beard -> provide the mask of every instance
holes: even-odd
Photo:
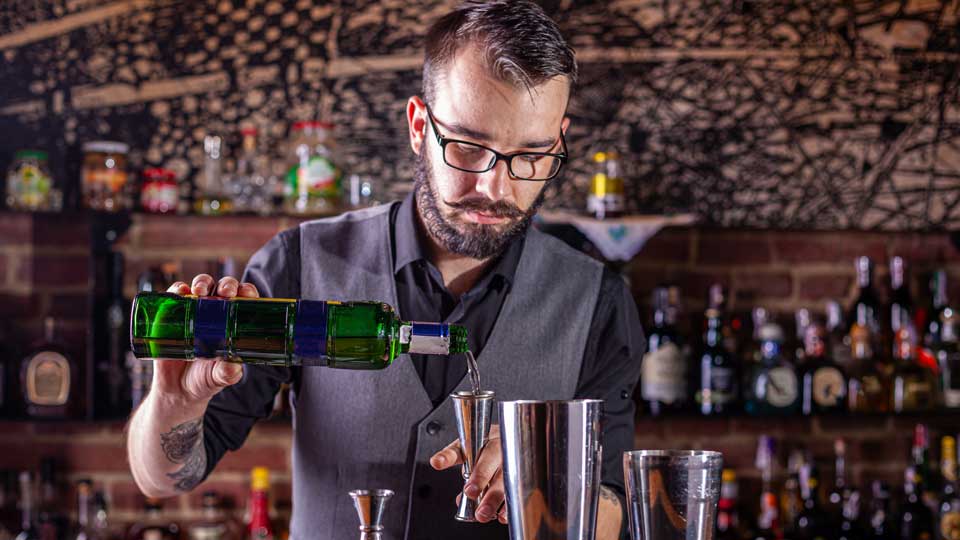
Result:
[[[414,174],[414,194],[421,219],[428,233],[441,247],[453,253],[480,260],[484,260],[502,253],[512,240],[524,234],[529,227],[532,219],[545,200],[545,189],[541,191],[529,209],[525,211],[507,201],[490,201],[482,197],[462,200],[455,203],[444,201],[446,205],[454,209],[452,216],[445,216],[439,205],[440,197],[433,179],[431,161],[424,147],[417,159]],[[454,216],[461,215],[466,211],[481,212],[485,214],[507,219],[503,224],[482,224],[454,221]]]

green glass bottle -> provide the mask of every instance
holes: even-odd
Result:
[[[134,300],[131,317],[131,347],[136,357],[182,359],[220,357],[233,362],[287,366],[314,365],[352,369],[384,369],[401,353],[438,354],[444,355],[467,352],[467,330],[461,326],[439,323],[402,322],[389,305],[377,302],[344,302],[285,299],[260,299],[183,296],[170,293],[140,292]]]

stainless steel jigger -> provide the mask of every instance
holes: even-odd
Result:
[[[356,490],[349,492],[361,522],[359,529],[361,531],[360,540],[382,540],[382,533],[383,529],[382,520],[385,504],[394,494],[392,490],[377,489],[375,490]]]
[[[463,457],[463,464],[461,468],[462,476],[465,483],[469,479],[477,460],[488,440],[495,393],[487,391],[476,394],[471,391],[460,391],[451,395],[454,406],[460,445]],[[476,522],[475,512],[477,508],[479,499],[483,498],[483,493],[475,500],[468,497],[465,493],[461,493],[460,501],[455,518],[460,521],[467,522]]]

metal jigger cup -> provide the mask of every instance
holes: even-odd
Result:
[[[385,504],[394,494],[392,490],[380,489],[373,490],[355,490],[349,492],[359,517],[360,523],[360,540],[382,540],[382,533],[383,529],[382,520]]]
[[[454,406],[460,446],[463,458],[463,464],[461,468],[463,480],[467,482],[482,451],[488,440],[494,401],[494,392],[484,391],[476,394],[471,391],[459,391],[451,395]],[[479,499],[483,498],[483,493],[475,500],[468,497],[463,491],[455,518],[460,521],[467,522],[476,522],[475,512],[477,508]]]

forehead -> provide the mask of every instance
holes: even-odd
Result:
[[[566,78],[558,77],[529,89],[522,85],[514,85],[509,82],[500,80],[492,74],[483,61],[482,54],[475,46],[464,46],[435,81],[435,102],[430,106],[438,118],[445,120],[451,119],[463,125],[468,125],[491,133],[495,138],[509,140],[518,137],[556,137],[565,113],[569,92],[569,83]]]

